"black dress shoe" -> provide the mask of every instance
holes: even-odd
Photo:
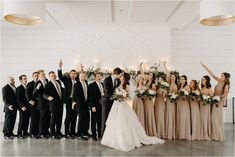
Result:
[[[24,135],[22,136],[28,137],[31,135],[27,132],[22,134]]]
[[[26,138],[22,135],[18,135],[17,137],[21,139],[22,139]]]
[[[44,139],[48,139],[49,137],[46,135],[41,135],[40,138]]]
[[[65,138],[68,139],[72,139],[72,136],[68,135],[65,135]]]
[[[80,140],[86,141],[88,139],[86,138],[85,137],[81,135],[81,136],[76,137]]]
[[[14,140],[13,139],[10,135],[4,135],[4,139],[10,140]]]
[[[93,137],[92,139],[93,141],[97,141],[97,137]]]
[[[37,139],[39,139],[39,136],[37,135],[30,135],[30,138]]]
[[[18,136],[12,133],[8,134],[12,137],[16,137]]]
[[[83,134],[83,136],[88,137],[93,137],[93,135],[92,135],[87,132]]]

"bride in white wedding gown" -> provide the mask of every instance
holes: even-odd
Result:
[[[129,151],[135,148],[136,147],[140,147],[143,145],[157,144],[161,144],[165,142],[165,141],[160,139],[156,137],[153,137],[147,136],[145,131],[138,119],[135,113],[125,100],[125,99],[129,99],[125,97],[124,101],[115,101],[112,107],[106,122],[106,128],[103,137],[101,141],[101,144],[118,150],[125,151]],[[117,90],[120,89],[124,89],[128,94],[129,90],[129,84],[130,76],[128,73],[124,73],[124,74],[121,79],[121,83]]]

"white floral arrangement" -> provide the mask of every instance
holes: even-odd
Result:
[[[178,94],[173,93],[175,92],[170,92],[169,94],[168,92],[168,97],[171,103],[174,102],[176,102],[178,97]]]
[[[169,88],[169,84],[167,82],[163,82],[160,84],[160,88],[163,89],[168,90]]]
[[[218,107],[218,103],[219,103],[221,99],[220,96],[213,96],[211,99],[211,103],[212,105],[216,105],[216,107]]]
[[[128,92],[124,89],[118,88],[116,88],[114,93],[110,99],[114,101],[117,101],[115,100],[122,102],[120,101],[124,101],[129,95]]]
[[[201,96],[201,100],[203,104],[204,105],[205,105],[209,103],[210,104],[212,99],[211,98],[209,95],[203,95]]]
[[[157,95],[156,91],[155,91],[151,89],[150,88],[147,92],[147,96],[151,99],[155,97]]]
[[[179,95],[182,96],[189,96],[189,92],[187,90],[183,89],[184,90],[180,90]]]
[[[198,91],[192,91],[190,94],[191,100],[194,101],[195,99],[199,99],[200,98],[199,95],[200,97],[200,92]]]
[[[134,91],[136,92],[135,93],[138,98],[142,98],[146,96],[148,94],[146,92],[148,91],[145,89],[138,89]]]

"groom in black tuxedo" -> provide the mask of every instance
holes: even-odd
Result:
[[[101,130],[101,134],[103,135],[105,128],[105,124],[110,111],[112,106],[113,102],[114,101],[110,100],[111,96],[114,94],[115,88],[116,88],[120,85],[120,81],[119,79],[121,78],[122,74],[123,71],[119,68],[115,68],[113,71],[112,75],[108,76],[104,81],[104,95],[101,99],[100,102],[102,106],[102,115]]]

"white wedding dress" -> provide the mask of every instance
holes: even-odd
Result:
[[[156,137],[153,137],[147,136],[145,131],[138,119],[135,113],[132,109],[127,103],[126,101],[121,102],[117,101],[115,101],[112,107],[106,122],[106,128],[103,137],[101,141],[101,144],[118,150],[125,151],[129,151],[135,148],[136,147],[140,147],[143,145],[157,144],[161,144],[165,142],[165,141],[160,139]]]

